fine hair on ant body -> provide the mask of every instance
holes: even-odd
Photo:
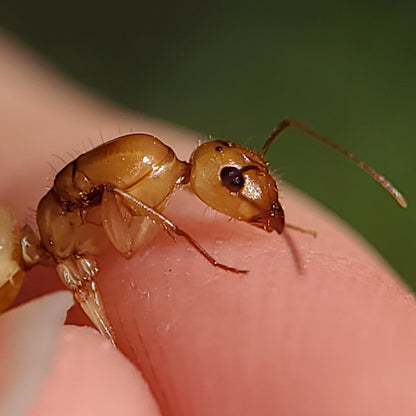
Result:
[[[97,266],[95,257],[112,245],[127,259],[154,237],[160,227],[172,234],[185,238],[199,253],[215,267],[234,273],[247,272],[218,262],[193,238],[162,213],[174,191],[188,185],[194,194],[208,206],[232,218],[257,226],[268,232],[283,233],[285,227],[306,231],[285,223],[284,211],[279,201],[278,187],[263,157],[278,135],[288,127],[297,128],[346,156],[383,186],[403,208],[407,206],[405,199],[383,176],[348,152],[296,120],[285,119],[275,128],[260,153],[231,141],[215,140],[202,143],[193,152],[188,162],[179,160],[172,149],[152,135],[137,133],[123,135],[105,143],[79,156],[63,168],[56,176],[52,187],[40,201],[36,210],[39,236],[26,224],[21,231],[10,214],[0,217],[0,228],[6,240],[0,256],[14,265],[0,273],[0,311],[10,303],[16,292],[9,283],[18,276],[21,281],[22,269],[29,269],[37,264],[53,265],[64,285],[73,292],[76,299],[98,330],[115,344],[115,335],[104,309],[96,282]]]

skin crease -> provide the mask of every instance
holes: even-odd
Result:
[[[415,415],[414,387],[416,380],[416,311],[414,299],[383,260],[353,232],[311,200],[284,185],[281,195],[288,222],[318,231],[318,239],[292,231],[288,232],[303,270],[300,274],[294,260],[294,254],[285,238],[227,218],[208,209],[189,192],[178,192],[165,213],[188,232],[221,262],[251,271],[242,277],[215,269],[179,237],[175,243],[162,231],[150,245],[127,261],[113,251],[97,259],[101,270],[98,283],[121,350],[143,373],[164,415],[373,415]],[[34,222],[32,211],[52,179],[49,163],[59,169],[64,165],[55,154],[69,162],[78,152],[91,149],[88,138],[95,144],[131,130],[150,132],[172,146],[179,157],[187,159],[196,142],[195,134],[126,113],[69,85],[4,39],[0,44],[0,65],[1,174],[1,203],[13,209],[21,222]],[[76,371],[66,374],[63,382],[54,370],[36,406],[47,406],[45,397],[61,397],[66,382],[77,385],[83,373],[98,372],[99,362],[93,362],[97,339],[87,330],[66,329],[75,332],[83,348],[77,348],[75,343],[59,350],[58,360]],[[61,287],[53,270],[40,267],[27,274],[24,290],[18,302]],[[116,391],[113,397],[101,396],[93,403],[80,396],[80,405],[89,414],[105,414],[106,400],[118,400]],[[98,384],[120,377],[119,356],[106,371],[90,387],[92,396]],[[68,319],[75,323],[86,323],[85,318],[75,309]],[[37,407],[38,414],[56,414],[56,410]],[[78,360],[85,353],[90,359]],[[60,415],[67,410],[63,402]]]

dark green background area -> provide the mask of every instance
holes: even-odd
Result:
[[[288,131],[270,151],[269,160],[283,178],[312,195],[351,224],[380,251],[412,287],[416,288],[413,258],[416,247],[416,191],[416,144],[415,121],[416,99],[416,7],[413,2],[369,1],[283,1],[256,2],[251,1],[205,2],[157,2],[125,1],[117,3],[94,2],[18,1],[0,3],[0,24],[40,52],[64,72],[117,101],[138,111],[172,121],[197,130],[259,148],[277,122],[288,116],[298,119],[345,147],[390,178],[406,195],[410,207],[404,211],[375,183],[347,160],[301,133]]]

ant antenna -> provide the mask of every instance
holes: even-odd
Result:
[[[359,167],[365,171],[387,190],[403,208],[407,208],[407,203],[405,199],[399,191],[383,176],[368,165],[328,139],[299,122],[293,119],[286,119],[281,122],[278,125],[273,131],[265,143],[261,152],[260,151],[260,156],[264,157],[265,154],[277,136],[288,127],[294,127],[306,133],[310,136],[322,142],[345,156],[354,162]]]

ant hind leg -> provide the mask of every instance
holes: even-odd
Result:
[[[102,335],[106,337],[111,341],[113,345],[116,345],[113,329],[107,318],[95,279],[98,269],[95,260],[89,257],[83,256],[73,258],[69,258],[59,263],[56,267],[57,272],[61,280],[67,288],[73,292],[75,298],[83,310]]]

